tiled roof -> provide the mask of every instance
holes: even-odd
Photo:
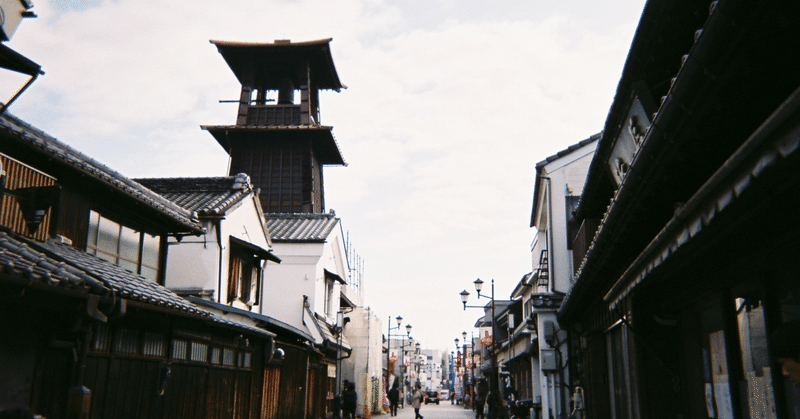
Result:
[[[249,331],[253,333],[258,334],[272,338],[276,336],[275,334],[264,329],[247,325],[242,323],[236,322],[225,318],[217,314],[213,314],[211,317],[212,322],[216,324],[229,327],[240,330],[243,329]]]
[[[0,136],[5,141],[13,141],[35,150],[48,158],[52,161],[66,166],[94,180],[105,184],[115,189],[153,209],[168,216],[184,228],[195,233],[203,233],[203,228],[192,213],[104,165],[72,148],[45,133],[22,121],[6,113],[0,114]]]
[[[40,247],[42,251],[50,252],[52,256],[72,265],[79,270],[100,281],[108,288],[113,289],[118,297],[171,309],[186,313],[210,317],[211,313],[197,307],[164,287],[146,279],[132,272],[65,244],[61,244],[54,241],[43,242],[30,245]]]
[[[535,165],[537,169],[551,162],[568,155],[577,150],[591,143],[600,139],[603,133],[598,133],[593,135],[588,138],[583,140],[576,144],[574,144],[565,149],[560,151],[553,155],[549,156]]]
[[[24,242],[17,239],[4,232],[0,232],[0,275],[7,279],[15,279],[22,282],[72,290],[85,294],[95,294],[107,297],[115,291],[117,296],[140,302],[174,309],[181,312],[203,316],[213,324],[270,337],[276,336],[269,331],[229,320],[197,307],[190,302],[174,294],[165,288],[130,272],[66,245],[54,243]],[[84,270],[80,266],[96,265],[95,269]]]
[[[188,296],[187,300],[201,306],[220,311],[224,314],[234,314],[247,317],[267,327],[282,331],[291,333],[309,341],[314,341],[314,339],[307,330],[303,330],[295,327],[289,324],[268,316],[215,302],[196,297]],[[224,320],[221,316],[216,316],[218,317]]]
[[[4,232],[0,232],[0,274],[11,278],[23,280],[27,282],[75,290],[86,293],[92,293],[104,296],[111,295],[111,290],[104,283],[80,270],[62,261],[56,260],[16,239]]]
[[[254,191],[249,178],[244,172],[233,177],[183,178],[160,178],[134,179],[139,183],[186,209],[196,212],[200,215],[216,215],[223,214],[229,209]]]
[[[311,213],[275,214],[265,214],[268,228],[274,242],[320,242],[325,241],[339,220],[332,211],[328,213],[317,214]]]
[[[337,346],[346,351],[351,351],[352,347],[348,340],[342,332],[341,337],[341,344],[332,330],[330,325],[323,319],[319,315],[315,313],[313,321],[325,340],[335,347]]]

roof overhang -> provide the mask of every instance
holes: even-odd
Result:
[[[340,80],[334,64],[330,50],[331,37],[326,39],[302,42],[292,42],[288,40],[277,40],[272,43],[258,43],[211,40],[236,76],[241,84],[253,87],[275,90],[280,86],[281,79],[287,77],[291,78],[297,87],[305,83],[308,74],[296,73],[286,69],[299,70],[301,65],[307,64],[310,72],[310,78],[315,88],[339,91],[346,87]],[[249,80],[248,72],[253,72],[253,81]]]
[[[184,298],[196,305],[215,309],[225,314],[231,313],[247,317],[255,321],[273,333],[280,334],[279,332],[287,332],[292,335],[299,337],[307,341],[313,342],[314,340],[310,333],[268,316],[233,307],[223,304],[190,296]]]
[[[231,154],[231,148],[236,142],[247,141],[277,141],[282,140],[297,141],[310,140],[315,152],[323,165],[347,165],[332,132],[332,127],[319,125],[264,126],[225,125],[227,126],[201,126],[201,128],[209,132],[227,153]]]
[[[231,242],[252,251],[255,256],[260,259],[272,261],[277,263],[281,263],[281,259],[276,256],[275,254],[268,250],[262,248],[256,245],[232,236],[230,238]]]

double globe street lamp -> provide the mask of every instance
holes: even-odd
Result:
[[[494,293],[494,281],[492,278],[491,283],[491,296],[482,295],[485,298],[490,298],[491,308],[491,341],[489,348],[491,357],[489,390],[491,399],[489,402],[489,418],[497,418],[501,416],[499,388],[498,381],[499,377],[497,369],[496,348],[497,347],[496,336],[495,300]],[[469,308],[481,308],[485,310],[485,306],[466,306],[470,293],[464,289],[460,294],[464,309]],[[484,282],[479,278],[473,282],[478,295],[478,299],[482,298],[481,292]]]

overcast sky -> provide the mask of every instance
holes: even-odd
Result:
[[[239,83],[209,40],[268,42],[279,39],[298,41],[333,38],[331,45],[335,65],[346,90],[321,94],[321,123],[331,126],[348,167],[325,168],[326,207],[337,212],[365,264],[365,301],[383,320],[400,315],[413,326],[412,335],[427,348],[453,350],[453,340],[471,327],[482,311],[462,308],[458,292],[467,288],[475,305],[473,280],[496,281],[495,298],[506,299],[522,276],[533,269],[529,247],[536,232],[529,227],[536,163],[602,130],[645,0],[528,0],[506,1],[428,0],[260,0],[218,1],[94,0],[35,1],[36,18],[24,20],[8,45],[42,66],[43,74],[8,111],[128,177],[226,176],[228,155],[200,125],[235,124],[236,104],[219,104],[219,100],[239,99]],[[2,102],[25,80],[1,73]]]

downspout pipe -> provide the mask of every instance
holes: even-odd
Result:
[[[218,256],[218,289],[217,302],[222,304],[221,298],[223,291],[222,286],[223,264],[223,249],[222,240],[221,223],[221,219],[217,219],[215,222],[217,243],[219,251]]]

